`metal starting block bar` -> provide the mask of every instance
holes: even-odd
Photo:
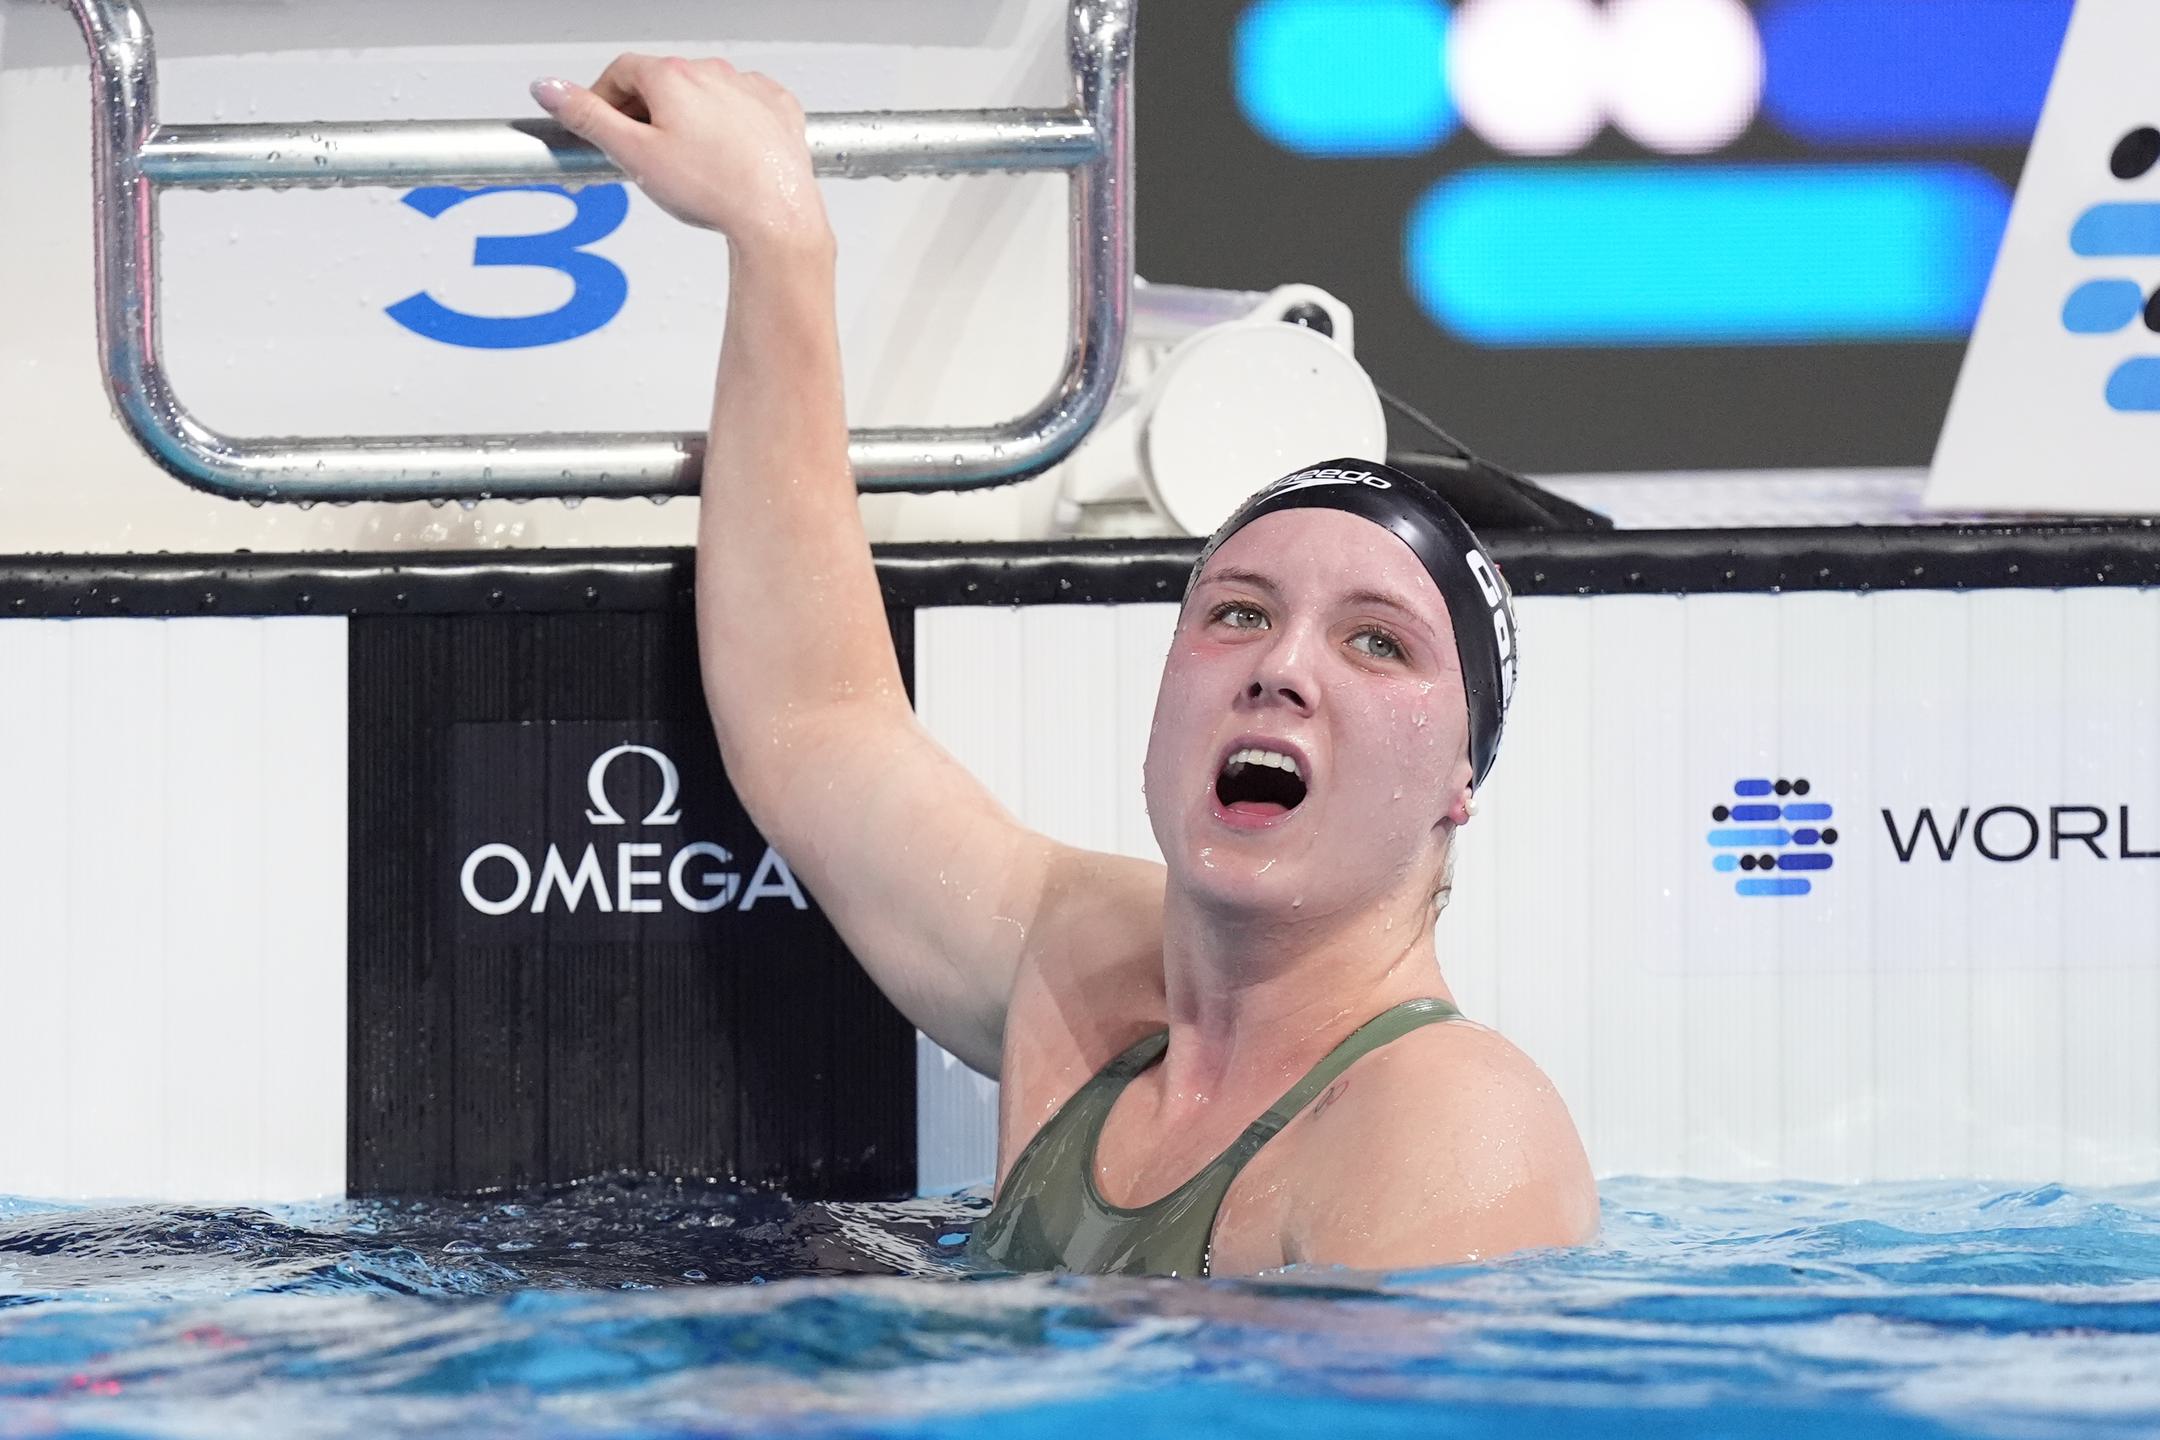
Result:
[[[596,149],[547,120],[161,126],[157,117],[155,48],[148,21],[138,0],[68,0],[89,48],[92,87],[94,228],[101,369],[118,416],[152,457],[186,483],[218,495],[266,502],[694,495],[705,441],[699,432],[293,437],[231,437],[205,426],[174,394],[160,358],[156,196],[161,189],[246,186],[495,185],[617,180],[621,173]],[[1026,415],[989,427],[859,429],[850,433],[850,462],[864,491],[958,490],[1006,484],[1053,466],[1083,439],[1108,404],[1124,350],[1132,279],[1130,187],[1130,68],[1135,0],[1075,0],[1067,27],[1073,98],[1067,109],[834,113],[809,116],[807,132],[818,175],[850,177],[1065,170],[1071,183],[1070,325],[1065,367],[1047,397]]]

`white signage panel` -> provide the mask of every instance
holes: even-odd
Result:
[[[1949,509],[2125,514],[2160,512],[2160,301],[2160,109],[2152,89],[2151,57],[2160,51],[2160,9],[2146,0],[2078,0],[1934,461],[1927,501]]]
[[[206,423],[238,435],[700,430],[706,423],[726,297],[725,244],[673,220],[623,184],[571,188],[164,191],[159,200],[163,351],[180,400]],[[487,504],[471,511],[422,505],[256,509],[189,491],[154,466],[112,419],[95,358],[87,76],[81,44],[64,9],[13,6],[0,67],[0,186],[12,197],[0,240],[0,394],[0,523],[11,550],[377,549],[689,542],[694,506]],[[498,17],[514,28],[487,43],[418,8],[368,16],[366,48],[338,49],[336,7],[280,11],[262,22],[266,35],[195,33],[231,11],[178,7],[160,13],[160,118],[176,123],[541,116],[527,85],[546,74],[590,80],[618,50],[723,55],[788,83],[811,111],[1052,106],[1067,100],[1063,0],[1004,7],[928,7],[909,24],[840,0],[807,18],[786,7],[720,7],[675,34],[638,34],[640,15],[623,16],[624,40],[610,41],[585,7],[538,3]],[[851,420],[856,425],[989,423],[1027,413],[1057,380],[1067,332],[1066,176],[1030,175],[823,182],[840,246],[840,320]],[[875,538],[914,538],[900,504],[939,514],[922,526],[960,534],[1020,534],[1022,497],[1009,490],[967,498],[867,504]]]

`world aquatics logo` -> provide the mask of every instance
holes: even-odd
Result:
[[[1834,818],[1832,805],[1808,798],[1812,787],[1807,779],[1742,778],[1733,782],[1731,802],[1714,805],[1709,816],[1718,825],[1706,837],[1713,850],[1712,868],[1721,875],[1739,872],[1734,893],[1745,898],[1806,896],[1814,886],[1809,873],[1830,870],[1834,861],[1829,849],[1838,843],[1838,830],[1824,823]]]
[[[2074,254],[2091,258],[2160,258],[2160,202],[2111,200],[2089,206],[2073,224],[2069,239]],[[2087,280],[2070,292],[2060,318],[2065,329],[2077,335],[2104,335],[2122,331],[2141,318],[2147,331],[2160,332],[2160,288],[2148,298],[2137,281],[2119,275]],[[2160,357],[2133,357],[2125,360],[2110,373],[2105,389],[2106,403],[2120,412],[2160,412]],[[2129,131],[2116,142],[2109,157],[2109,171],[2118,182],[2129,183],[2143,179],[2160,161],[2160,128],[2145,126]]]

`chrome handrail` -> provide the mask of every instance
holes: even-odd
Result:
[[[620,174],[604,155],[550,122],[537,120],[161,126],[157,121],[155,43],[139,0],[69,0],[90,51],[97,295],[101,365],[116,413],[151,457],[185,482],[216,494],[253,500],[326,501],[673,495],[696,493],[704,445],[702,434],[518,434],[375,437],[234,437],[195,419],[174,395],[160,359],[156,200],[161,187],[499,184],[603,180]],[[1132,280],[1130,185],[1130,67],[1135,0],[1074,0],[1067,25],[1073,101],[1067,110],[837,113],[809,116],[808,134],[818,174],[837,177],[1063,170],[1071,173],[1070,329],[1064,370],[1046,398],[1029,413],[997,426],[858,429],[850,434],[850,458],[860,489],[871,491],[963,490],[1008,483],[1055,465],[1083,439],[1110,400],[1124,348]]]

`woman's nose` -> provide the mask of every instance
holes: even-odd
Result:
[[[1317,682],[1310,672],[1308,640],[1300,632],[1286,632],[1259,657],[1254,673],[1245,690],[1245,698],[1250,702],[1279,701],[1304,714],[1312,713],[1312,701],[1318,694]]]

